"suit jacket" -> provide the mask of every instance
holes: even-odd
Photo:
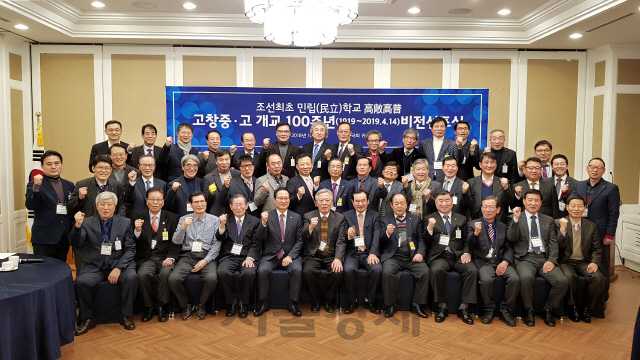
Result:
[[[314,197],[316,191],[312,188],[310,190],[300,175],[296,175],[288,180],[286,184],[286,187],[289,192],[290,196],[290,202],[289,209],[297,213],[302,216],[308,212],[316,208]],[[305,188],[305,192],[301,199],[298,199],[298,190],[301,186]]]
[[[508,226],[507,237],[514,249],[514,255],[515,259],[521,260],[528,252],[530,240],[530,231],[525,214],[523,210],[517,223],[511,220]],[[542,242],[544,247],[547,260],[558,266],[558,256],[559,252],[556,233],[553,218],[542,213],[538,212],[538,216]]]
[[[135,185],[131,186],[128,180],[124,183],[125,191],[128,193],[133,193],[133,197],[128,204],[127,214],[130,218],[134,214],[140,214],[148,211],[148,207],[146,201],[146,193],[147,191],[145,181],[141,176],[136,179]],[[165,193],[165,204],[166,206],[167,185],[165,182],[158,178],[153,177],[153,186],[162,189]]]
[[[441,235],[444,234],[444,222],[439,212],[435,212],[423,218],[424,232],[423,237],[427,247],[428,253],[428,264],[435,259],[441,254],[446,251],[446,246],[439,244]],[[450,220],[451,228],[449,244],[457,259],[459,258],[465,253],[470,254],[466,239],[466,217],[451,211]],[[433,230],[433,234],[429,234],[427,225],[430,218],[435,218],[436,222]],[[461,236],[457,238],[456,234],[457,230],[460,230]]]
[[[197,174],[198,177],[202,178],[206,175],[217,169],[216,158],[215,153],[210,152],[208,159],[205,159],[203,152],[199,152],[197,156],[199,160],[199,166]]]
[[[356,167],[358,159],[364,157],[363,149],[362,146],[350,140],[347,144],[352,144],[354,149],[354,156],[351,155],[346,147],[344,148],[343,153],[339,157],[343,164],[343,173],[342,175],[343,179],[351,180],[357,177]],[[336,150],[336,157],[338,157],[340,147],[340,143],[333,145]]]
[[[516,152],[508,148],[504,147],[503,148],[502,156],[494,172],[494,175],[499,178],[503,177],[508,179],[510,184],[514,184],[521,180],[519,173],[517,157]],[[476,165],[476,169],[480,170],[479,161]],[[507,166],[507,172],[503,171],[506,164]]]
[[[369,204],[368,209],[377,212],[381,198],[385,198],[388,194],[386,187],[379,188],[378,183],[378,179],[370,175],[365,179],[363,190],[369,194]],[[354,191],[360,188],[360,183],[358,180],[358,176],[356,178],[350,181],[354,186]]]
[[[398,163],[400,169],[396,180],[401,181],[402,176],[412,172],[413,162],[418,159],[426,158],[425,154],[417,147],[415,147],[409,157],[409,161],[410,163],[409,167],[405,168],[404,163],[404,147],[398,147],[393,149],[390,153],[385,152],[383,155],[383,162],[386,163],[390,161],[394,161]]]
[[[429,175],[432,179],[441,183],[444,178],[444,172],[440,169],[434,169],[434,162],[438,161],[442,162],[447,155],[453,157],[457,158],[458,149],[455,141],[445,137],[441,148],[439,154],[435,155],[434,156],[433,137],[421,140],[419,148],[424,153],[429,164]]]
[[[329,179],[330,177],[328,169],[329,167],[329,161],[324,154],[326,150],[331,150],[332,153],[330,159],[337,157],[337,149],[332,145],[331,145],[325,140],[320,147],[315,159],[312,159],[313,168],[311,174],[312,179],[316,176],[320,176],[322,181]],[[302,152],[311,155],[313,158],[313,150],[315,143],[313,141],[304,145],[301,150]],[[318,168],[318,161],[320,161],[320,168]]]
[[[353,192],[355,191],[354,185],[350,182],[342,178],[337,189],[337,195],[334,200],[335,211],[339,213],[344,215],[344,213],[353,208],[352,199]],[[318,190],[325,189],[333,191],[332,179],[328,179],[320,183]]]
[[[303,246],[303,240],[302,236],[303,228],[303,221],[301,216],[287,209],[286,218],[284,243],[282,240],[282,236],[280,228],[277,209],[269,211],[266,230],[260,219],[260,227],[267,233],[262,248],[262,255],[260,262],[267,261],[277,257],[277,254],[282,250],[284,251],[283,258],[290,255],[292,259],[296,259],[301,253]]]
[[[474,171],[475,165],[479,163],[480,154],[479,143],[472,153],[470,149],[471,143],[467,140],[463,146],[457,151],[457,155],[458,167],[457,177],[465,181],[469,179],[474,177]]]
[[[454,179],[449,191],[453,197],[455,195],[455,199],[453,207],[452,212],[468,217],[468,210],[471,205],[472,201],[470,186],[466,193],[463,193],[462,188],[464,181],[456,176]],[[442,186],[444,187],[444,183]]]
[[[563,194],[556,194],[558,195],[559,207],[561,203],[565,204],[565,206],[564,210],[559,210],[561,215],[559,216],[564,217],[568,216],[568,211],[566,210],[566,200],[573,189],[574,189],[578,182],[577,180],[567,175],[566,182],[566,183],[569,187],[568,191],[564,197]],[[554,175],[552,178],[552,182],[555,187],[557,180]]]
[[[482,201],[483,180],[482,175],[475,177],[468,180],[471,202],[468,209],[469,213],[468,219],[477,219],[482,217],[481,207]],[[493,176],[492,191],[492,195],[497,197],[500,202],[500,211],[495,219],[505,224],[507,223],[508,209],[508,205],[505,204],[507,191],[503,188],[500,182],[500,178],[496,176]]]
[[[154,178],[164,179],[164,170],[162,164],[160,164],[160,155],[162,151],[162,147],[156,146],[154,145],[153,155],[155,159],[156,165],[154,173]],[[143,145],[136,147],[132,151],[130,158],[131,162],[131,166],[135,168],[135,169],[139,169],[139,158],[145,154],[144,146]]]
[[[218,232],[216,235],[222,243],[218,259],[221,260],[230,257],[238,256],[242,258],[251,257],[257,264],[260,260],[261,245],[265,238],[267,232],[266,228],[260,225],[262,220],[246,213],[242,225],[240,238],[237,237],[237,227],[236,222],[237,220],[233,214],[229,214],[225,227],[225,231],[221,236]],[[238,243],[242,245],[242,249],[239,255],[234,255],[231,251],[234,243]]]
[[[382,252],[380,257],[381,263],[393,257],[398,247],[398,229],[396,225],[396,218],[394,213],[381,218],[380,245]],[[422,222],[420,217],[406,213],[407,231],[407,242],[414,242],[416,249],[414,250],[410,250],[410,258],[412,259],[417,254],[421,254],[424,259],[426,250],[422,235]],[[387,225],[392,224],[396,227],[390,238],[387,234]]]
[[[384,199],[388,200],[385,210],[387,215],[393,213],[393,210],[391,206],[391,200],[395,194],[400,193],[407,195],[410,193],[409,186],[405,188],[400,181],[394,180],[391,185]],[[376,208],[379,213],[382,211],[380,207],[383,202],[379,201],[380,205]]]
[[[122,181],[120,181],[123,185],[129,182],[128,178],[128,174],[132,171],[135,171],[137,175],[137,179],[141,177],[141,172],[139,169],[135,168],[128,164],[125,164],[124,172],[123,176]],[[115,171],[113,168],[110,177],[111,180],[119,181],[116,176]]]
[[[260,160],[260,152],[255,150],[258,148],[254,148],[253,156],[254,170],[253,176],[258,177],[265,175],[266,171],[266,166],[263,166]],[[239,160],[240,156],[245,155],[247,151],[243,150],[242,151],[238,150],[233,154],[231,162],[231,166],[236,169],[240,171],[240,165]]]
[[[344,257],[346,248],[347,240],[346,222],[344,220],[344,216],[334,211],[330,211],[328,217],[327,240],[327,245],[334,254],[334,258],[344,262]],[[304,214],[304,225],[302,235],[304,243],[304,256],[314,256],[319,248],[321,240],[321,226],[320,213],[317,209]],[[317,225],[310,234],[310,219],[316,216],[319,220]]]
[[[31,238],[32,243],[39,244],[57,244],[64,234],[68,239],[69,233],[72,229],[74,222],[73,214],[69,210],[67,215],[56,214],[57,205],[60,203],[56,192],[50,182],[43,175],[43,180],[38,192],[33,191],[33,180],[28,183],[26,189],[26,198],[25,205],[27,209],[33,211],[33,224],[31,228],[32,237]],[[74,189],[73,183],[65,179],[61,179],[64,197],[63,204],[68,204],[70,196]]]
[[[378,158],[374,167],[372,162],[372,166],[369,176],[373,177],[377,179],[383,177],[382,174],[386,157],[386,152],[381,152],[383,153],[378,152]],[[370,151],[366,151],[365,153],[364,151],[364,157],[371,157]]]
[[[227,212],[228,200],[228,191],[229,189],[220,178],[220,175],[217,168],[204,177],[204,184],[205,194],[207,194],[207,200],[208,212],[216,216],[219,216]],[[230,168],[230,173],[232,178],[240,178],[241,174],[238,170]],[[215,186],[216,190],[211,191],[213,183]]]
[[[152,240],[156,240],[156,245],[155,250],[160,259],[164,259],[169,258],[174,259],[174,264],[178,260],[181,245],[172,243],[172,241],[179,219],[177,215],[165,210],[161,210],[158,222],[158,232],[154,235],[148,208],[146,211],[133,215],[131,223],[134,230],[134,237],[136,245],[136,251],[134,259],[137,265],[149,259],[152,252],[151,246]],[[140,218],[144,221],[142,226],[140,235],[136,238],[135,233],[135,221]],[[163,235],[164,231],[168,232],[168,237],[164,240]]]
[[[295,160],[298,155],[302,153],[300,147],[289,142],[287,148],[286,154],[284,159],[282,159],[283,163],[283,167],[282,174],[287,176],[287,178],[291,178],[295,176],[297,172],[296,173]],[[266,149],[263,148],[260,153],[259,156],[261,164],[266,168],[267,159],[269,155],[274,154],[280,154],[279,146],[278,142],[270,144]],[[294,159],[294,163],[292,166],[291,160]]]
[[[585,199],[585,204],[588,208],[587,219],[596,223],[601,242],[607,234],[615,237],[618,220],[620,213],[620,207],[621,203],[619,190],[618,186],[601,178],[587,204],[587,184],[589,180],[581,181],[577,183],[571,194],[580,195]]]
[[[102,269],[112,270],[113,268],[124,269],[135,269],[134,257],[136,252],[136,244],[134,238],[132,226],[130,226],[131,220],[120,216],[114,216],[109,238],[112,245],[118,239],[121,243],[121,249],[117,251],[114,245],[112,247],[111,256],[101,255],[101,246],[103,241],[102,230],[99,216],[91,216],[85,218],[81,227],[72,229],[69,241],[70,245],[74,247],[81,248],[83,252],[83,265],[78,273],[87,273],[100,271]]]
[[[245,196],[248,200],[248,202],[254,201],[255,192],[254,191],[257,180],[256,176],[252,177],[253,189],[249,189],[245,183],[242,177],[232,178],[232,179],[228,188],[227,194],[227,204],[230,204],[230,199],[234,196],[240,194]],[[250,211],[250,209],[247,209],[247,213],[255,217],[260,217],[261,212],[259,207],[254,211]]]
[[[189,204],[189,190],[186,185],[184,175],[183,175],[168,183],[167,184],[167,190],[165,198],[165,204],[164,208],[181,217],[193,211],[187,211],[187,204]],[[195,191],[201,191],[207,195],[208,189],[205,189],[203,180],[195,176]],[[172,187],[174,182],[180,183],[181,185],[175,192]]]
[[[467,222],[466,229],[467,236],[466,240],[469,251],[471,251],[474,258],[474,262],[478,269],[490,263],[486,259],[491,247],[491,242],[483,218],[478,218]],[[506,261],[510,264],[513,264],[514,251],[510,243],[507,238],[507,225],[495,219],[494,222],[495,246],[493,247],[497,250],[496,259]],[[482,229],[479,235],[475,236],[475,222],[482,222]]]
[[[183,170],[181,165],[181,161],[184,156],[184,152],[177,144],[173,144],[169,147],[165,144],[162,148],[159,157],[159,164],[163,167],[164,171],[165,181],[169,184],[175,179],[183,175]],[[198,151],[192,147],[189,153],[193,155],[198,155]]]
[[[255,184],[255,188],[254,201],[257,206],[262,207],[261,212],[270,211],[276,209],[274,198],[274,192],[278,187],[274,177],[268,172],[263,177],[258,178]],[[283,187],[285,187],[289,179],[287,176],[281,174],[281,177],[284,184]],[[265,192],[263,188],[263,183],[268,181],[269,185],[269,191]]]
[[[67,204],[67,210],[69,215],[73,217],[79,210],[84,213],[86,217],[97,215],[97,210],[95,200],[97,196],[101,191],[94,176],[77,182],[74,190]],[[105,187],[105,191],[113,192],[117,196],[118,200],[116,207],[115,215],[126,217],[126,203],[131,201],[133,195],[132,191],[127,192],[122,184],[115,180],[109,179]],[[79,189],[83,187],[87,187],[87,194],[84,199],[79,199]]]
[[[373,254],[380,258],[380,234],[382,230],[379,214],[373,211],[367,210],[364,219],[364,233],[360,234],[356,210],[352,209],[343,214],[346,222],[347,232],[347,239],[346,256],[350,256],[356,252],[357,248],[355,245],[355,239],[348,239],[348,229],[355,226],[356,236],[363,236],[365,242],[366,250],[369,254]]]
[[[542,204],[539,212],[555,219],[561,217],[561,215],[558,204],[558,198],[555,187],[553,183],[553,178],[541,179],[538,181],[539,189],[542,194]],[[523,199],[522,195],[530,188],[528,180],[526,179],[510,187],[507,191],[506,201],[510,203],[511,209],[517,206],[523,208]],[[522,186],[521,198],[517,199],[515,195],[515,187]]]
[[[435,198],[435,193],[442,190],[442,185],[439,181],[431,180],[430,184],[426,187],[431,191],[429,199],[426,199],[423,194],[422,199],[423,203],[423,207],[422,219],[428,215],[436,211]],[[406,189],[407,189],[407,193],[409,204],[411,203],[413,196],[411,187],[413,182],[409,182],[409,184]]]
[[[89,170],[92,174],[93,173],[92,168],[92,162],[95,157],[99,155],[108,155],[109,153],[110,148],[108,140],[102,142],[94,144],[91,149],[89,163]],[[128,148],[128,143],[127,143],[121,141],[118,143],[122,144],[125,148]],[[127,156],[130,157],[129,153]]]
[[[588,219],[582,218],[580,230],[581,232],[581,249],[585,261],[596,264],[600,266],[602,255],[600,240],[596,224]],[[566,218],[569,222],[565,236],[560,231],[559,219],[554,221],[557,233],[557,239],[559,251],[559,263],[567,263],[573,254],[573,232],[570,218],[567,216]]]

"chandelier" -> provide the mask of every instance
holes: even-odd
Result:
[[[245,0],[245,14],[252,22],[264,24],[264,38],[277,44],[295,46],[313,46],[330,44],[336,41],[337,35],[337,26],[351,23],[358,15],[358,0]]]

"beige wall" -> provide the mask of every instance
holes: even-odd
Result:
[[[374,58],[322,58],[322,88],[374,88]]]
[[[237,78],[236,57],[231,56],[227,57],[215,56],[183,56],[183,86],[237,86]]]
[[[253,87],[295,87],[302,88],[306,87],[306,58],[294,57],[287,58],[281,57],[253,57]]]
[[[616,128],[615,141],[615,168],[613,180],[619,186],[621,198],[623,204],[637,204],[638,200],[640,165],[640,156],[637,155],[638,141],[637,134],[640,134],[640,121],[637,120],[638,108],[638,104],[640,104],[640,94],[618,94],[617,99]]]
[[[594,86],[597,87],[604,86],[605,82],[605,73],[606,75],[605,61],[602,61],[595,64],[595,75]]]
[[[22,81],[22,57],[19,55],[11,53],[9,53],[9,62],[10,78],[11,80]]]
[[[575,163],[576,116],[577,108],[578,74],[578,60],[528,60],[527,87],[526,130],[525,157],[533,156],[534,152],[533,147],[538,140],[549,140],[553,146],[553,154],[565,154],[571,165]]]
[[[142,145],[141,129],[144,124],[153,123],[158,128],[158,136],[156,144],[163,144],[166,137],[166,99],[165,92],[166,76],[165,55],[112,55],[112,99],[113,118],[122,122],[123,126],[123,133],[121,140],[128,143],[134,142],[137,146]]]
[[[42,104],[42,116],[45,150],[57,150],[63,155],[64,161],[63,177],[75,182],[91,175],[87,168],[91,146],[95,143],[95,106],[93,72],[93,56],[82,54],[42,54],[40,59]]]
[[[604,95],[599,95],[594,97],[593,122],[593,132],[592,153],[592,157],[602,157],[602,142],[604,106]]]
[[[618,85],[640,85],[640,59],[618,59]]]
[[[443,59],[391,59],[391,88],[442,88]]]
[[[11,129],[13,169],[14,199],[14,210],[20,210],[25,208],[24,197],[26,186],[25,164],[24,137],[23,99],[23,94],[22,90],[11,89],[10,93],[11,101]]]

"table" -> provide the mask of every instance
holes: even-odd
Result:
[[[18,254],[21,258],[44,258],[44,263],[20,264],[18,270],[10,272],[0,272],[0,359],[4,360],[29,359],[57,359],[61,357],[60,346],[73,342],[76,317],[76,308],[73,279],[70,267],[64,262],[44,256],[38,256],[26,254]]]

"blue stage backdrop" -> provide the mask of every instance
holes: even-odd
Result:
[[[488,89],[345,89],[206,87],[167,87],[166,88],[167,118],[167,136],[175,136],[179,123],[190,123],[194,129],[193,146],[201,151],[207,150],[206,133],[214,128],[222,134],[221,147],[227,148],[234,144],[240,145],[241,133],[252,132],[256,137],[256,147],[261,148],[264,138],[270,138],[272,143],[276,141],[275,126],[279,121],[285,121],[292,125],[291,143],[301,146],[312,141],[309,130],[312,123],[321,120],[329,126],[330,135],[327,141],[332,144],[338,143],[336,128],[340,122],[347,121],[352,124],[352,140],[366,147],[365,135],[367,131],[375,129],[381,132],[388,148],[403,146],[402,135],[405,129],[412,128],[419,131],[421,140],[432,136],[429,126],[431,120],[438,115],[448,119],[449,125],[445,136],[455,140],[453,125],[458,121],[465,120],[471,125],[469,140],[476,139],[483,149],[487,143]]]

